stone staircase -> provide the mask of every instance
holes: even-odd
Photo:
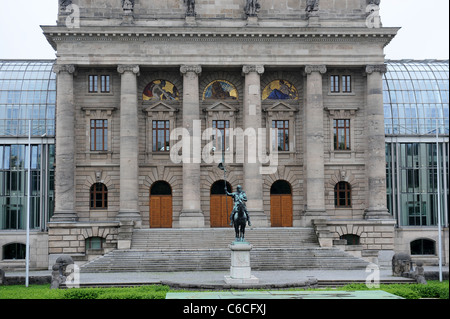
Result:
[[[138,229],[133,232],[131,250],[115,250],[80,267],[82,272],[147,272],[170,271],[200,271],[229,270],[231,253],[228,246],[234,239],[234,230],[227,228],[217,229]],[[253,246],[251,253],[251,262],[252,270],[286,270],[309,269],[364,269],[368,263],[336,248],[324,248],[320,247],[313,228],[254,228],[246,231],[246,238]]]

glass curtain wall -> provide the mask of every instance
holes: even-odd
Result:
[[[56,75],[52,72],[53,60],[38,61],[12,60],[0,60],[0,230],[20,230],[26,229],[26,222],[28,187],[28,172],[31,165],[30,222],[30,229],[36,229],[45,230],[47,222],[53,213],[54,156],[55,148],[54,144],[55,126],[56,92]],[[29,124],[31,120],[31,162],[27,162],[29,149],[28,144]]]
[[[449,140],[449,61],[436,61],[432,60],[420,61],[387,61],[388,71],[383,78],[385,119],[386,147],[387,203],[390,212],[396,217],[399,226],[437,226],[437,202],[438,198],[437,179],[439,173],[441,214],[443,218],[442,223],[448,226]],[[439,148],[437,153],[436,140],[436,130]],[[439,172],[436,167],[439,159]]]

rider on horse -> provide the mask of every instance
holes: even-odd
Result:
[[[248,225],[251,226],[250,218],[247,210],[245,202],[247,201],[247,197],[245,192],[242,190],[242,186],[238,184],[237,188],[237,192],[231,193],[229,193],[225,188],[226,193],[228,196],[232,196],[234,200],[234,205],[233,210],[230,217],[231,223],[230,221],[230,226],[233,225],[234,220],[234,216],[237,212],[238,214],[239,204],[241,204],[247,217]]]

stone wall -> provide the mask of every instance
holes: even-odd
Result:
[[[30,269],[39,269],[46,268],[48,264],[48,234],[43,232],[37,232],[32,230],[30,233]],[[0,268],[6,270],[10,269],[25,268],[25,259],[21,260],[7,260],[3,259],[3,249],[5,245],[16,243],[26,245],[26,231],[2,231],[0,234],[0,254]]]
[[[134,11],[134,16],[136,20],[171,19],[184,19],[186,13],[186,9],[183,0],[167,0],[163,1],[155,0],[135,0]],[[320,9],[321,18],[331,20],[339,20],[340,24],[360,20],[364,21],[366,16],[365,9],[367,5],[367,0],[320,0],[319,11]],[[244,10],[246,0],[197,0],[195,5],[196,19],[220,19],[224,20],[235,19],[247,19]],[[106,18],[111,19],[116,19],[120,21],[124,12],[121,5],[121,0],[73,0],[73,4],[80,6],[80,12],[83,23],[95,24]],[[307,16],[305,11],[306,7],[306,0],[260,0],[259,2],[261,7],[258,15],[261,19],[270,20],[275,18],[287,20],[305,20]],[[65,12],[61,11],[61,21],[64,16]]]
[[[101,222],[69,223],[59,222],[57,223],[49,223],[48,237],[49,265],[53,265],[57,257],[62,254],[78,257],[82,260],[87,260],[89,256],[86,247],[86,239],[94,237],[99,237],[104,239],[103,247],[99,252],[95,252],[95,254],[100,253],[104,254],[117,248],[119,229],[119,222]]]

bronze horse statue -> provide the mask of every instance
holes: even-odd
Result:
[[[243,202],[239,201],[237,204],[237,208],[238,208],[236,213],[234,216],[233,222],[235,230],[235,241],[238,242],[245,242],[245,232],[246,224],[248,220],[247,215],[245,212],[245,207]]]

